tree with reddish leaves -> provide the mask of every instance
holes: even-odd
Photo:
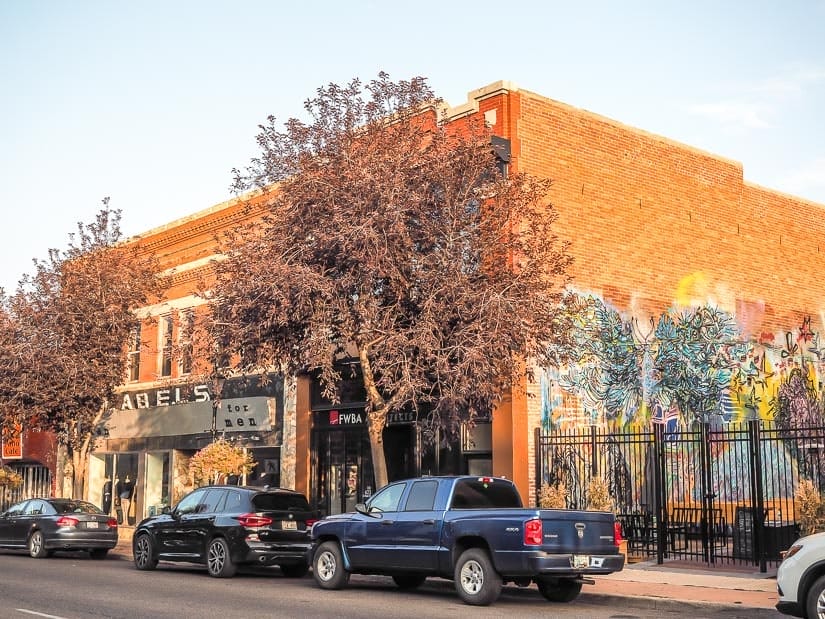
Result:
[[[128,338],[137,320],[135,311],[158,299],[164,285],[153,257],[143,254],[136,245],[121,242],[120,211],[110,209],[107,198],[93,223],[79,225],[66,250],[50,249],[46,260],[35,262],[35,273],[23,277],[14,295],[3,298],[1,318],[3,326],[0,342],[0,406],[3,428],[22,426],[26,430],[52,431],[65,451],[75,497],[83,497],[88,458],[105,423],[115,388],[124,382]]]
[[[490,414],[509,389],[524,381],[524,359],[545,357],[545,341],[556,337],[555,316],[570,260],[566,245],[553,234],[554,210],[547,200],[550,182],[520,174],[504,175],[492,150],[490,131],[474,117],[451,123],[440,122],[440,103],[423,78],[394,82],[383,72],[372,82],[324,86],[305,105],[308,121],[290,119],[281,129],[271,116],[257,137],[261,152],[244,171],[235,170],[237,189],[260,188],[269,204],[264,223],[239,231],[225,241],[224,259],[216,262],[217,276],[211,306],[221,346],[237,359],[236,370],[263,372],[275,367],[287,373],[314,372],[332,399],[343,373],[341,360],[357,361],[366,391],[368,427],[376,482],[379,487],[388,481],[382,434],[390,411],[415,411],[422,422],[453,435],[466,423]]]

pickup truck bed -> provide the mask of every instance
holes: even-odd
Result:
[[[454,477],[422,477],[388,484],[353,512],[329,517],[315,524],[312,531],[313,546],[310,558],[317,584],[326,590],[345,587],[351,573],[389,575],[402,588],[417,588],[428,576],[454,579],[457,593],[467,604],[484,605],[494,603],[505,581],[525,585],[535,582],[544,597],[552,601],[572,602],[591,576],[623,570],[624,556],[618,552],[619,535],[613,514],[606,512],[524,508],[514,484],[504,478],[458,476]]]

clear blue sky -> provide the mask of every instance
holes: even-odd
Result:
[[[281,121],[301,114],[303,101],[323,84],[373,78],[382,69],[394,79],[426,76],[436,93],[453,106],[464,102],[469,91],[499,80],[510,80],[520,87],[743,163],[747,180],[825,204],[825,0],[683,0],[450,2],[421,0],[414,3],[226,0],[112,2],[47,0],[1,0],[0,5],[0,200],[5,218],[0,230],[0,285],[12,292],[21,273],[32,272],[32,258],[44,258],[49,247],[64,248],[78,221],[91,222],[106,195],[123,213],[123,231],[128,237],[229,199],[232,168],[244,166],[255,153],[256,126],[272,113]]]

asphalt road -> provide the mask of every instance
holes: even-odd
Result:
[[[534,588],[522,589],[507,586],[497,604],[484,608],[466,606],[458,599],[450,582],[432,578],[416,592],[400,592],[388,578],[353,576],[349,587],[340,591],[325,591],[318,589],[311,576],[297,580],[284,577],[277,568],[258,568],[240,573],[233,579],[211,579],[202,567],[163,563],[154,572],[138,572],[129,561],[113,559],[94,561],[84,554],[66,554],[40,560],[31,559],[28,555],[0,551],[0,617],[4,619],[93,619],[97,618],[152,619],[163,617],[210,619],[234,619],[323,617],[417,619],[433,618],[546,617],[644,619],[690,616],[694,619],[706,617],[759,619],[781,617],[776,611],[755,612],[751,609],[698,611],[694,608],[636,608],[629,604],[625,609],[603,604],[585,592],[572,604],[552,604],[544,600]]]

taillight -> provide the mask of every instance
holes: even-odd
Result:
[[[306,519],[305,524],[306,522],[306,528],[311,528],[317,521],[318,523],[318,519],[308,518],[310,519]]]
[[[66,516],[60,516],[56,521],[56,525],[59,527],[76,527],[79,521],[75,518]]]
[[[620,521],[614,521],[614,530],[613,541],[614,545],[619,546],[623,540],[622,535],[622,529]]]
[[[272,524],[272,518],[266,516],[262,516],[252,513],[248,513],[237,516],[237,519],[242,526],[250,528],[256,528],[268,526]]]
[[[116,519],[114,518],[110,518],[107,522],[107,526],[110,528],[116,528],[118,527],[118,523]]]
[[[533,519],[525,522],[524,529],[524,545],[541,545],[543,536],[542,521],[539,519]]]

